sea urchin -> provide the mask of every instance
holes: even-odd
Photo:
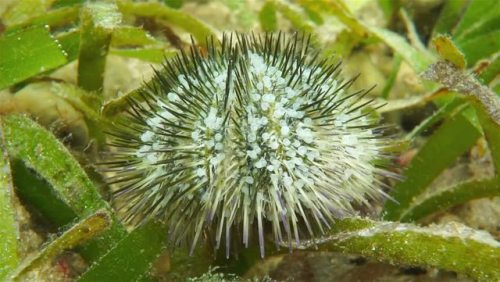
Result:
[[[193,45],[190,51],[167,61],[152,80],[139,91],[141,98],[129,99],[130,107],[125,118],[110,132],[112,149],[106,165],[114,174],[107,179],[114,187],[116,208],[124,213],[126,221],[136,223],[150,217],[162,218],[167,223],[172,240],[176,243],[188,239],[194,247],[202,234],[211,234],[217,248],[224,236],[228,253],[232,230],[238,230],[244,245],[248,245],[253,230],[257,231],[262,256],[264,254],[264,228],[270,228],[277,243],[291,242],[306,234],[311,237],[327,228],[336,218],[355,213],[351,203],[366,204],[368,198],[383,195],[377,175],[386,174],[385,170],[374,165],[374,161],[384,158],[384,150],[389,144],[388,139],[382,136],[369,107],[372,101],[364,98],[368,91],[345,92],[354,80],[339,80],[340,64],[330,64],[328,59],[318,60],[319,53],[311,50],[308,37],[296,35],[292,38],[270,34],[262,36],[248,35],[227,35],[220,44],[210,40],[202,50]]]

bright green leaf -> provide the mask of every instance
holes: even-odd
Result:
[[[80,34],[79,30],[72,30],[74,31],[67,32],[60,34],[57,36],[57,40],[60,44],[62,48],[65,52],[67,57],[68,62],[70,62],[78,58],[80,47]]]
[[[469,38],[484,34],[495,29],[498,29],[498,22],[500,19],[500,2],[496,0],[477,0],[475,1],[470,1],[464,14],[454,31],[453,36],[457,43],[467,40]]]
[[[430,196],[421,202],[412,207],[402,215],[401,221],[417,221],[433,213],[445,210],[451,207],[468,202],[468,201],[481,198],[500,196],[500,178],[496,178],[485,180],[477,180],[461,183],[435,195]]]
[[[143,29],[141,28],[129,26],[122,26],[113,30],[111,45],[114,47],[126,46],[125,47],[163,44],[163,43],[159,41],[153,37]]]
[[[266,2],[261,9],[259,13],[259,16],[260,24],[263,30],[267,32],[273,32],[277,30],[277,22],[276,7],[274,2],[272,1],[266,1]]]
[[[78,217],[82,218],[94,213],[98,210],[104,208],[110,210],[109,206],[101,197],[95,187],[80,166],[63,145],[49,132],[28,118],[23,116],[10,115],[3,119],[3,124],[7,150],[11,159],[21,160],[26,167],[33,170],[46,181],[54,191],[56,197],[73,210]],[[103,254],[125,234],[124,228],[114,219],[112,227],[102,235],[92,241],[90,246],[84,249],[84,256],[90,261]],[[45,198],[49,198],[50,194],[45,194]]]
[[[71,6],[75,5],[82,4],[88,0],[54,0],[52,4],[51,8],[57,8]]]
[[[466,118],[461,114],[457,114],[441,126],[429,139],[423,147],[419,151],[403,174],[404,180],[398,183],[391,192],[390,195],[394,200],[387,200],[383,210],[384,218],[390,220],[398,220],[404,211],[408,208],[415,197],[421,194],[438,175],[445,169],[455,162],[457,158],[474,144],[481,134],[479,130]]]
[[[148,272],[154,259],[158,257],[164,248],[164,244],[166,239],[166,229],[164,225],[154,221],[150,221],[138,227],[123,239],[108,253],[90,267],[77,281],[81,282],[84,281],[134,281],[147,272]]]
[[[406,140],[411,141],[415,139],[418,135],[422,133],[427,129],[436,124],[448,115],[450,115],[452,111],[454,111],[461,106],[465,104],[464,100],[453,97],[450,101],[443,101],[443,105],[436,111],[431,115],[421,122],[416,126],[414,128],[411,132],[406,135]],[[442,100],[447,100],[446,98]],[[446,97],[441,97],[444,98]]]
[[[462,41],[457,42],[457,47],[458,45],[465,55],[467,62],[469,66],[473,66],[478,60],[484,59],[500,50],[500,28],[498,30],[475,37],[471,38],[467,38]]]
[[[19,260],[17,252],[18,252],[18,245],[17,238],[19,237],[14,205],[14,195],[11,170],[7,153],[4,143],[4,135],[2,127],[0,123],[0,251],[0,280],[4,281],[9,273],[17,266]]]
[[[52,223],[59,227],[65,226],[72,223],[77,217],[76,213],[63,201],[59,197],[48,182],[45,180],[33,170],[27,167],[24,162],[18,159],[13,159],[11,162],[13,178],[16,189],[16,194],[21,200],[37,210],[41,215]]]
[[[26,117],[20,116],[9,116],[4,119],[4,131],[8,151],[11,157],[22,159],[28,166],[34,169],[57,190],[61,198],[71,206],[79,216],[84,216],[94,212],[99,209],[108,205],[102,200],[99,194],[80,166],[62,144],[50,133],[37,124]]]
[[[163,0],[166,5],[172,8],[177,9],[181,8],[183,4],[184,0]]]
[[[10,33],[21,29],[30,26],[43,26],[47,25],[51,27],[51,28],[64,26],[76,22],[79,14],[79,7],[63,7],[63,8],[52,10],[47,11],[47,12],[36,17],[30,18],[23,22],[13,26],[9,26],[5,32]]]
[[[66,57],[57,42],[52,36],[46,27],[32,27],[21,31],[8,34],[0,38],[0,89],[7,87],[31,77],[63,65],[67,62]]]
[[[124,49],[116,49],[114,48],[110,50],[110,54],[126,57],[134,58],[154,63],[162,63],[165,59],[170,58],[176,55],[178,51],[164,49],[166,48],[158,47],[160,48],[146,48]]]
[[[437,20],[436,24],[434,26],[433,35],[449,33],[451,32],[457,23],[458,23],[463,12],[466,8],[469,1],[467,0],[453,0],[451,1],[445,1],[442,8]],[[387,0],[385,1],[391,1]]]
[[[464,69],[466,65],[465,57],[462,53],[457,47],[449,36],[443,35],[440,34],[432,39],[432,42],[441,58],[447,60],[455,65],[458,69]]]

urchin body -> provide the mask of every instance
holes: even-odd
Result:
[[[372,163],[383,157],[383,151],[390,143],[376,131],[377,126],[366,107],[372,102],[361,99],[368,92],[346,93],[353,80],[343,81],[339,79],[339,64],[333,65],[326,60],[320,61],[308,49],[308,41],[301,37],[287,38],[269,35],[258,37],[239,35],[233,40],[225,39],[219,48],[213,43],[207,44],[207,54],[192,46],[190,54],[183,54],[166,62],[165,66],[148,85],[141,90],[142,100],[130,100],[131,108],[124,122],[114,131],[112,144],[117,147],[108,165],[116,174],[108,180],[115,186],[116,205],[132,223],[151,217],[166,219],[173,241],[178,242],[188,238],[194,247],[205,230],[212,230],[217,248],[224,237],[228,252],[233,230],[238,229],[243,245],[248,245],[251,231],[256,229],[262,256],[264,252],[264,228],[269,225],[276,242],[298,240],[303,232],[311,236],[327,227],[337,218],[354,213],[351,203],[367,203],[367,198],[382,195],[377,176],[386,172]]]

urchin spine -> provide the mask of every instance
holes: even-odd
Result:
[[[207,44],[207,56],[193,46],[189,54],[184,53],[165,63],[165,68],[157,72],[156,77],[141,90],[142,100],[131,99],[129,113],[122,124],[111,133],[116,150],[107,165],[116,175],[108,179],[116,188],[116,204],[130,222],[136,222],[152,216],[167,220],[174,243],[191,238],[193,249],[204,230],[213,230],[218,248],[224,235],[228,255],[232,228],[241,230],[243,244],[248,245],[251,225],[256,221],[261,252],[264,256],[264,225],[269,221],[276,242],[299,240],[302,227],[312,236],[326,227],[336,218],[354,213],[351,202],[366,203],[368,198],[383,195],[377,175],[386,174],[385,169],[374,166],[373,161],[384,157],[383,151],[390,143],[376,131],[377,125],[367,108],[374,101],[362,99],[369,91],[345,92],[354,80],[339,80],[340,64],[329,64],[328,60],[318,60],[316,52],[310,51],[307,37],[286,38],[280,35],[225,37],[219,49],[213,42]]]

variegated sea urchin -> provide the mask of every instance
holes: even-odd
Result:
[[[260,36],[233,35],[225,37],[221,44],[210,41],[203,50],[193,46],[190,51],[165,62],[164,69],[157,72],[154,79],[139,91],[141,98],[129,99],[130,107],[124,121],[111,131],[112,141],[111,159],[106,166],[115,174],[108,179],[115,188],[115,203],[127,221],[136,223],[152,216],[167,221],[171,238],[175,243],[188,239],[194,247],[202,234],[213,234],[217,248],[224,236],[228,253],[231,233],[235,231],[242,236],[243,245],[248,245],[253,229],[257,233],[262,255],[264,255],[264,228],[270,228],[277,243],[299,240],[303,233],[311,237],[327,228],[337,218],[355,213],[351,203],[367,203],[367,198],[383,195],[377,175],[386,174],[385,169],[375,166],[374,161],[385,158],[383,151],[390,143],[382,136],[369,106],[373,101],[364,98],[368,91],[345,92],[355,79],[345,81],[339,78],[340,64],[330,64],[328,60],[318,60],[319,53],[309,49],[309,38],[301,36],[287,38],[281,34]]]

